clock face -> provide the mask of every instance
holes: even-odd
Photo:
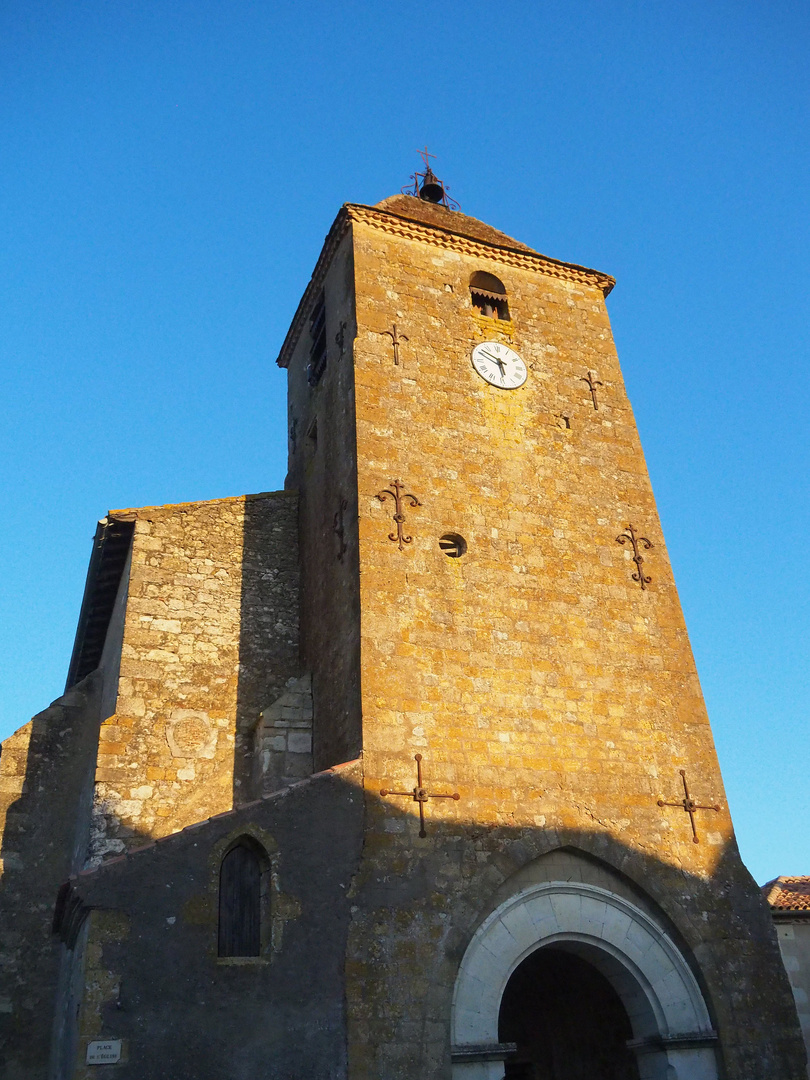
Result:
[[[514,389],[522,385],[527,380],[527,368],[522,358],[513,350],[500,342],[488,341],[477,345],[472,351],[472,364],[477,373],[491,385],[507,389]]]

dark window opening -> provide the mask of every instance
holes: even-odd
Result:
[[[261,896],[262,872],[260,856],[253,846],[243,840],[225,854],[220,869],[219,902],[218,955],[222,957],[259,956],[261,949]]]
[[[309,359],[307,370],[307,380],[310,386],[315,386],[322,376],[326,366],[327,358],[325,307],[324,293],[321,293],[310,319],[310,337],[311,341]]]
[[[481,271],[477,271],[472,276],[470,282],[470,291],[472,305],[479,314],[495,319],[508,321],[510,317],[505,288],[502,282],[494,275]]]

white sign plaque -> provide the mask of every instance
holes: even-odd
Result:
[[[121,1057],[122,1040],[115,1040],[95,1041],[88,1043],[87,1050],[86,1064],[92,1064],[96,1065],[118,1063]]]

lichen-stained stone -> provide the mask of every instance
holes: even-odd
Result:
[[[54,1022],[54,997],[60,969],[60,947],[52,932],[54,906],[60,885],[83,863],[87,832],[82,829],[82,811],[92,799],[92,766],[98,741],[102,675],[95,671],[3,742],[0,766],[0,830],[2,865],[0,880],[0,1075],[11,1080],[46,1077]]]
[[[105,1071],[86,1064],[88,1042],[102,1038],[122,1040],[122,1062],[107,1071],[126,1080],[256,1077],[346,1080],[345,1006],[342,979],[350,905],[349,893],[362,845],[363,794],[360,764],[355,761],[199,823],[70,877],[56,927],[69,949],[69,970],[80,993],[67,996],[60,1047],[64,1077],[92,1080]],[[266,888],[261,911],[261,945],[257,956],[218,956],[218,885],[221,857],[238,838],[249,836],[264,852]],[[87,912],[82,931],[73,939],[71,920],[62,913],[72,909]]]

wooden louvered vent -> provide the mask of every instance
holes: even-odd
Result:
[[[505,287],[498,277],[492,274],[482,271],[477,271],[471,276],[470,285],[471,302],[474,308],[480,314],[493,319],[509,321],[510,317]]]
[[[307,379],[310,386],[314,387],[320,380],[326,368],[327,358],[325,305],[324,294],[321,292],[310,319],[310,347],[309,362],[307,368]]]

